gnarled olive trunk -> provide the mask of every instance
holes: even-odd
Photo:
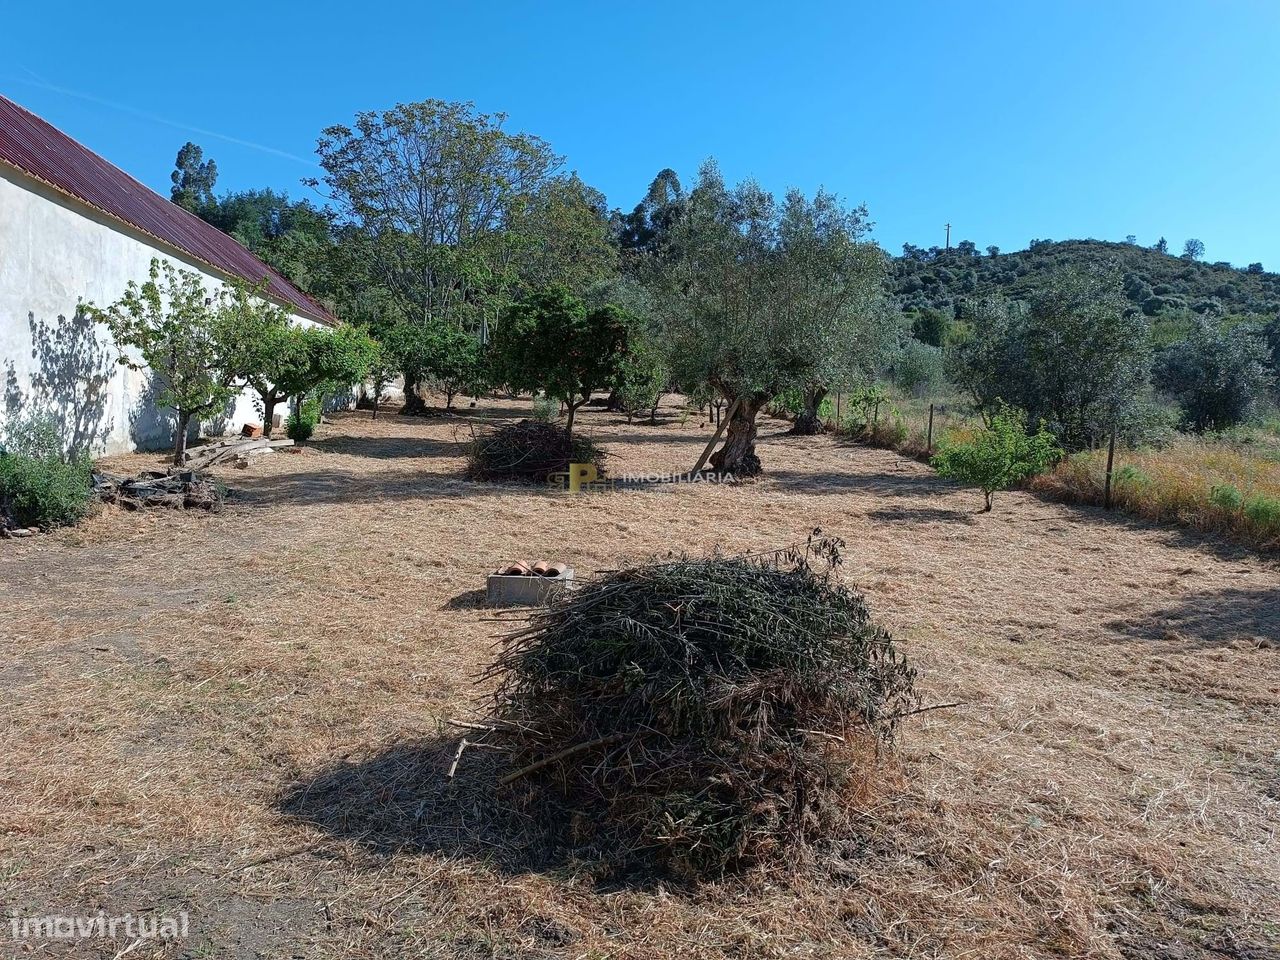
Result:
[[[419,394],[418,389],[421,382],[421,378],[410,379],[407,375],[404,382],[404,402],[401,412],[407,415],[421,415],[427,413],[427,407],[425,402]]]
[[[800,435],[814,435],[824,432],[825,427],[821,420],[820,413],[821,405],[829,391],[824,387],[806,388],[804,392],[804,407],[797,416],[791,432]]]
[[[722,447],[711,456],[711,465],[718,471],[741,477],[754,476],[761,472],[761,463],[755,451],[755,442],[757,434],[757,415],[767,401],[767,396],[755,394],[743,398],[734,406],[725,430],[725,437]]]

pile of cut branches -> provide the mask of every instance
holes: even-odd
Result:
[[[764,860],[788,863],[844,823],[852,796],[915,703],[914,671],[896,651],[889,635],[872,622],[864,600],[832,577],[842,542],[814,536],[806,544],[764,556],[668,560],[614,572],[552,604],[510,637],[489,674],[498,681],[486,741],[509,752],[515,769],[502,780],[529,788],[532,801],[555,800],[597,845],[631,862],[648,861],[684,877],[707,877]],[[825,571],[813,569],[818,557],[830,564]]]
[[[589,463],[602,467],[605,452],[585,437],[570,435],[563,427],[537,420],[524,419],[475,436],[471,447],[469,473],[473,478],[485,480],[511,480],[534,483],[546,483],[549,474],[567,471],[570,463]]]

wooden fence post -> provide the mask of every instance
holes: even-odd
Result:
[[[838,434],[841,427],[842,420],[841,413],[841,407],[842,393],[837,390],[836,405],[836,430]]]
[[[1115,449],[1116,441],[1116,429],[1114,426],[1109,443],[1104,486],[1104,509],[1110,510],[1112,507],[1112,485]]]
[[[934,420],[934,405],[932,402],[929,407],[929,412],[927,434],[927,446],[926,453],[932,454],[932,443]]]

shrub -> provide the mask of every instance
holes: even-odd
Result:
[[[302,404],[301,411],[296,410],[286,419],[286,436],[298,443],[304,443],[310,439],[320,418],[320,405],[318,400],[308,400]]]
[[[46,529],[76,522],[88,512],[91,496],[90,464],[86,459],[64,459],[56,423],[50,418],[31,415],[25,418],[11,419],[5,424],[4,445],[0,450],[0,525],[19,527],[39,526]]]
[[[904,346],[893,366],[893,376],[896,386],[907,394],[922,396],[941,386],[945,378],[942,351],[936,347],[912,339]]]
[[[573,436],[563,427],[535,420],[526,419],[479,435],[474,440],[470,455],[469,473],[473,478],[485,480],[512,480],[534,483],[546,483],[549,474],[566,471],[571,463],[590,463],[602,468],[605,452],[585,437]]]
[[[554,422],[559,412],[559,401],[541,393],[533,399],[531,414],[534,420],[549,424]]]
[[[1211,487],[1209,497],[1212,504],[1228,512],[1235,512],[1241,509],[1243,502],[1242,494],[1237,487],[1231,484],[1219,484]]]
[[[887,633],[872,621],[863,598],[808,565],[815,554],[838,562],[838,542],[819,540],[807,549],[760,559],[679,559],[613,572],[554,603],[512,639],[491,671],[499,680],[492,722],[518,769],[503,781],[528,783],[538,807],[561,803],[592,840],[621,859],[649,861],[685,877],[706,877],[763,860],[786,862],[845,822],[851,793],[866,777],[879,745],[892,739],[898,719],[912,709],[914,673]]]
[[[1125,465],[1113,472],[1113,487],[1127,487],[1141,489],[1150,485],[1151,479],[1143,470],[1131,465]]]
[[[983,491],[986,511],[991,511],[993,494],[1048,469],[1061,455],[1053,436],[1041,425],[1035,434],[1028,434],[1024,414],[1010,408],[1003,408],[992,416],[991,425],[969,442],[947,444],[932,461],[940,476],[978,487]]]
[[[1247,498],[1243,504],[1243,514],[1252,523],[1266,530],[1280,534],[1280,498],[1272,497],[1258,494]]]

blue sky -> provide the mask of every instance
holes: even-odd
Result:
[[[481,110],[508,113],[510,127],[542,136],[615,206],[633,207],[658,169],[671,165],[688,183],[703,158],[715,155],[730,180],[752,176],[771,189],[828,187],[852,203],[868,203],[880,243],[896,254],[904,243],[941,244],[946,220],[953,237],[1018,250],[1034,238],[1167,239],[1176,251],[1189,236],[1205,242],[1207,259],[1280,267],[1280,110],[1280,4],[1273,0],[992,2],[770,3],[457,2],[397,4],[245,3],[193,4],[4,4],[6,55],[0,62],[0,90],[163,193],[180,144],[192,138],[219,162],[219,190],[272,186],[301,197],[319,129],[362,111],[431,97],[474,101]]]

